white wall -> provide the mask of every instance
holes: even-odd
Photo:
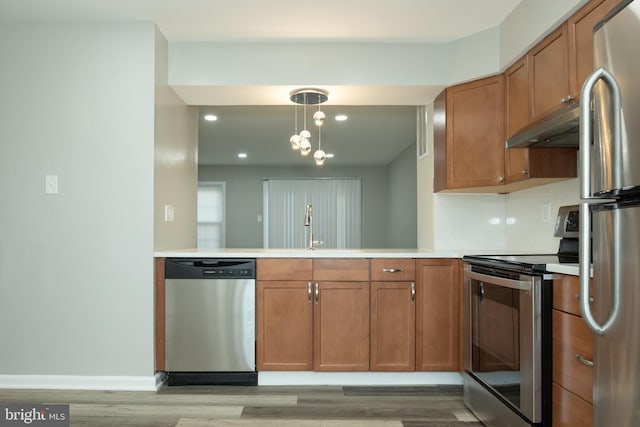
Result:
[[[171,249],[196,248],[197,195],[198,111],[196,107],[187,106],[168,85],[168,53],[167,42],[163,35],[156,29],[156,38],[155,59],[156,63],[155,110],[155,158],[154,189],[154,247],[156,251]],[[165,204],[174,208],[174,222],[165,221]]]
[[[506,247],[511,250],[544,253],[554,253],[558,251],[559,239],[553,237],[554,227],[559,206],[579,204],[579,180],[575,178],[561,182],[512,193],[506,196]],[[551,222],[543,221],[542,212],[544,204],[551,204]]]
[[[151,23],[73,24],[0,24],[0,192],[1,198],[0,221],[0,387],[8,374],[140,377],[142,385],[153,379],[153,287],[154,27]],[[44,176],[52,173],[59,177],[59,195],[44,195]]]
[[[499,51],[500,53],[499,68],[503,70],[551,31],[578,9],[589,1],[587,0],[523,0],[500,25]]]

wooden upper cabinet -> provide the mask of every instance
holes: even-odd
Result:
[[[590,73],[594,70],[593,39],[593,28],[620,0],[591,0],[568,20],[569,50],[569,67],[571,91],[578,96],[584,82]]]
[[[576,92],[571,93],[569,74],[569,46],[568,27],[566,23],[549,35],[529,52],[528,57],[530,72],[531,120],[536,121],[542,119],[565,106],[578,96]]]
[[[505,107],[506,111],[505,124],[505,130],[507,139],[514,135],[520,130],[529,124],[531,117],[529,89],[529,75],[528,58],[526,55],[505,71],[505,87],[506,91],[505,98]]]
[[[504,178],[504,75],[499,75],[447,88],[444,93],[444,98],[438,97],[434,103],[434,160],[435,164],[434,183],[434,191],[462,189],[503,185]]]

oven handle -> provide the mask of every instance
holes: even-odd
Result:
[[[504,278],[475,272],[468,270],[465,271],[465,275],[470,278],[485,282],[486,283],[509,288],[525,291],[531,290],[532,286],[531,282]]]

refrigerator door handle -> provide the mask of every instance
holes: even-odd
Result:
[[[585,81],[582,88],[580,98],[580,135],[579,139],[580,161],[581,176],[580,183],[580,196],[583,200],[592,198],[591,189],[591,151],[592,131],[591,122],[592,118],[590,112],[592,100],[592,91],[598,81],[603,80],[611,93],[612,97],[612,144],[614,152],[613,164],[614,178],[613,188],[619,188],[622,182],[621,175],[622,156],[621,143],[621,92],[618,84],[613,75],[604,68],[600,67],[593,72]]]
[[[611,329],[618,317],[620,308],[620,285],[621,269],[620,262],[621,254],[619,248],[619,243],[621,239],[620,220],[617,218],[618,210],[614,210],[613,225],[613,230],[614,236],[612,260],[613,266],[612,279],[613,283],[612,304],[611,310],[605,322],[601,325],[594,319],[589,302],[590,268],[591,239],[590,238],[591,223],[590,205],[586,201],[580,204],[580,232],[579,255],[580,307],[581,313],[584,320],[588,327],[596,334],[600,336],[604,335]]]

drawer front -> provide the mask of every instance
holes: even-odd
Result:
[[[593,367],[587,366],[578,359],[578,355],[589,361],[593,361],[593,347],[594,339],[591,332],[580,317],[568,314],[557,310],[553,310],[553,380],[589,403],[593,402]]]
[[[369,282],[370,259],[313,259],[313,281],[356,281]]]
[[[371,259],[371,281],[392,281],[396,282],[401,281],[415,281],[415,259]]]
[[[579,280],[578,276],[564,275],[558,275],[553,282],[553,308],[569,313],[580,316],[581,314],[579,306]],[[590,295],[592,298],[592,286],[590,286]]]
[[[578,426],[585,427],[593,427],[593,406],[589,403],[565,389],[556,383],[553,383],[552,396],[552,423],[553,427],[574,427]]]
[[[257,258],[256,267],[257,280],[279,280],[283,281],[294,280],[299,280],[308,281],[312,280],[312,260],[305,258],[289,258],[285,259],[277,258],[271,259]]]

